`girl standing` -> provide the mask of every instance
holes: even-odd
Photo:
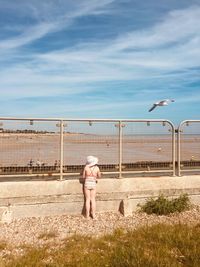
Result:
[[[98,160],[99,159],[93,156],[88,156],[87,159],[87,161],[83,171],[84,187],[85,202],[86,214],[86,218],[89,218],[90,214],[90,210],[91,211],[91,215],[94,220],[95,218],[96,206],[96,202],[95,198],[96,194],[96,188],[97,178],[100,178],[101,176],[100,170],[98,166],[97,167]]]

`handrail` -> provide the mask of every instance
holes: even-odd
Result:
[[[182,129],[181,128],[184,124],[191,123],[199,123],[200,121],[200,120],[185,120],[181,122],[180,123],[177,129],[177,166],[178,170],[177,175],[180,176],[181,176],[181,149],[180,145],[181,139],[181,133]]]
[[[121,178],[123,173],[122,166],[122,153],[123,147],[122,143],[123,137],[123,130],[122,132],[123,123],[143,123],[141,122],[148,123],[163,123],[163,125],[168,124],[171,128],[171,132],[172,140],[171,138],[172,152],[172,167],[173,177],[175,174],[175,128],[172,122],[166,119],[111,119],[84,118],[85,119],[79,118],[42,118],[30,117],[26,118],[6,117],[0,117],[0,121],[26,121],[35,122],[33,121],[59,122],[60,130],[60,164],[59,168],[60,172],[60,180],[62,180],[64,175],[63,171],[64,159],[64,134],[63,136],[64,130],[64,123],[67,122],[116,122],[119,128],[118,137],[119,135],[119,153],[118,157],[119,169],[119,178]]]

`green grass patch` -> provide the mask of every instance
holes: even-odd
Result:
[[[145,212],[148,214],[167,215],[171,213],[180,212],[184,211],[190,208],[190,202],[189,198],[187,194],[182,194],[177,198],[169,199],[161,195],[157,198],[156,199],[152,198],[149,198],[146,202],[146,203],[142,205],[138,205],[141,209],[141,211]]]
[[[113,234],[107,235],[97,239],[89,237],[76,235],[64,240],[64,244],[60,248],[52,249],[49,247],[45,246],[41,248],[28,248],[23,256],[13,258],[8,262],[5,261],[5,264],[1,267],[103,267],[159,267],[164,266],[177,267],[181,266],[190,267],[200,267],[200,225],[192,226],[181,224],[172,226],[168,225],[160,224],[158,225],[142,227],[133,231],[127,231],[123,229],[116,230]]]

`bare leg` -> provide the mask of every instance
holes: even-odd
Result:
[[[85,206],[86,214],[86,218],[89,218],[90,210],[90,190],[85,187],[84,186],[85,201]]]
[[[96,194],[96,188],[94,189],[92,189],[90,193],[91,205],[91,211],[93,219],[95,218],[96,206],[96,202],[95,198]]]

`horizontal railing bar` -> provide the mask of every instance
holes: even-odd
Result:
[[[181,122],[180,125],[182,125],[188,122],[200,122],[200,120],[185,120]]]
[[[190,170],[188,169],[182,169],[180,170],[183,175],[185,174],[183,173],[187,174],[185,173],[192,175],[192,174],[196,175],[199,174],[200,170],[200,169],[196,169],[194,168]]]
[[[46,177],[59,176],[59,173],[52,173],[50,176],[48,173],[38,174],[30,174],[26,173],[28,174],[12,174],[6,175],[8,174],[2,175],[0,175],[0,178],[13,177]],[[171,169],[167,170],[150,170],[132,171],[122,171],[122,174],[141,173],[158,173],[162,172],[164,173],[173,172],[173,170],[169,170]],[[74,172],[72,173],[63,173],[63,176],[73,176],[79,175],[81,178],[80,172]],[[119,172],[102,172],[101,171],[102,175],[106,174],[119,174]]]
[[[6,117],[0,117],[0,120],[6,120],[23,121],[31,121],[29,120],[38,121],[72,121],[79,122],[83,121],[102,122],[117,122],[121,121],[126,122],[166,122],[170,123],[172,122],[166,119],[104,119],[106,118],[99,119],[89,118],[85,119],[81,119],[65,118],[34,118],[36,117],[28,118],[24,118]]]
[[[48,176],[49,177],[54,176],[58,176],[60,175],[59,171],[58,173],[52,173],[50,176],[48,173],[44,173],[30,174],[29,173],[23,174],[24,173],[20,174],[8,174],[0,175],[0,178],[15,177],[42,177],[46,176],[44,177]]]

